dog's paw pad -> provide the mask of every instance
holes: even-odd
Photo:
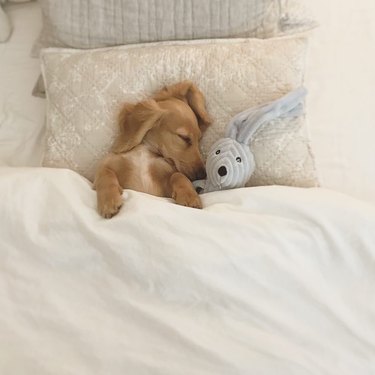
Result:
[[[200,197],[196,194],[183,194],[179,195],[176,195],[175,199],[177,204],[187,207],[199,209],[202,209],[202,203]]]
[[[113,201],[107,202],[99,206],[99,210],[98,210],[100,214],[103,218],[109,219],[116,215],[120,210],[123,204],[122,200],[121,202],[114,200]]]

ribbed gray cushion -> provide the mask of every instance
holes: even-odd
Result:
[[[310,28],[313,24],[301,6],[303,0],[63,0],[40,0],[43,13],[44,27],[41,37],[34,47],[33,52],[34,56],[38,55],[40,48],[53,46],[58,47],[87,48],[94,48],[135,43],[174,40],[211,38],[254,37],[264,38]]]

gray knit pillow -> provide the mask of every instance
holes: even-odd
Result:
[[[40,0],[43,14],[43,30],[41,36],[33,48],[33,55],[37,56],[41,48],[47,47],[94,48],[126,44],[173,40],[183,40],[216,38],[247,37],[265,38],[309,29],[315,25],[302,5],[305,0],[154,0],[116,0],[112,1],[100,0]]]

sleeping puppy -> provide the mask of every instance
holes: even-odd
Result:
[[[205,178],[206,174],[204,165],[199,148],[199,144],[202,134],[211,123],[210,118],[205,107],[205,100],[203,95],[193,83],[188,80],[183,82],[167,87],[154,95],[152,99],[146,100],[136,104],[124,104],[119,117],[120,131],[110,154],[101,161],[97,170],[94,183],[94,188],[97,192],[97,202],[99,214],[105,218],[110,218],[118,213],[123,203],[122,194],[123,189],[130,189],[162,197],[173,198],[177,204],[194,208],[202,208],[200,198],[192,185],[191,181]]]

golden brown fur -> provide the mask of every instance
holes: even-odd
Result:
[[[111,153],[103,159],[97,170],[94,187],[97,191],[98,212],[105,218],[109,218],[117,214],[122,205],[122,189],[130,189],[163,197],[173,198],[178,204],[195,208],[201,208],[201,201],[194,189],[191,181],[205,177],[204,164],[199,149],[199,141],[203,133],[210,124],[210,118],[206,110],[204,96],[192,82],[186,81],[167,87],[155,94],[153,98],[136,104],[124,104],[119,117],[120,134],[115,142]]]

